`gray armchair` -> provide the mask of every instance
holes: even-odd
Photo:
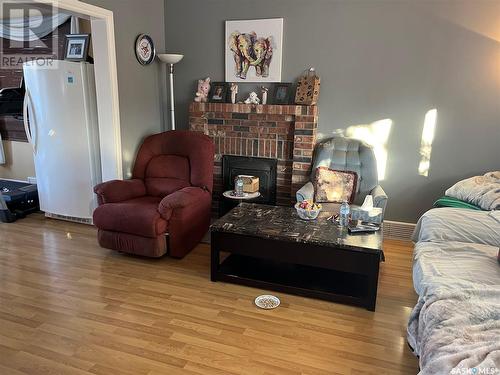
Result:
[[[372,148],[368,145],[358,140],[341,137],[334,137],[320,141],[316,146],[313,157],[312,172],[314,176],[317,167],[324,166],[336,170],[343,170],[356,172],[358,175],[358,180],[356,196],[353,203],[356,205],[361,205],[367,195],[372,194],[374,207],[381,207],[384,215],[387,202],[387,196],[382,188],[378,183],[377,165],[375,155]],[[313,199],[314,195],[314,187],[312,182],[308,182],[296,193],[297,201],[301,201],[307,199]]]

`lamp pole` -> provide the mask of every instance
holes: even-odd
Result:
[[[175,125],[175,119],[174,96],[174,65],[183,59],[183,55],[179,54],[157,54],[160,61],[169,65],[169,74],[170,108],[170,114],[171,130],[175,130],[176,126]]]
[[[173,85],[174,77],[174,64],[170,63],[172,64],[169,64],[169,70],[170,96],[170,108],[171,128],[173,130],[175,130],[175,119],[174,98],[174,83]]]

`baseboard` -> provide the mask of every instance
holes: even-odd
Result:
[[[415,228],[417,224],[403,222],[393,221],[384,220],[383,228],[383,232],[384,238],[411,241],[412,235]]]
[[[69,216],[52,213],[45,212],[45,216],[52,219],[55,219],[79,223],[90,225],[94,225],[93,224],[92,218],[86,219],[87,218],[82,218]]]

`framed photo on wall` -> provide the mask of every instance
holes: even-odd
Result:
[[[273,104],[284,105],[289,104],[290,100],[292,85],[291,83],[281,83],[279,84],[275,84],[273,87],[273,91],[272,102]]]
[[[66,34],[65,56],[65,60],[74,61],[86,61],[88,56],[88,51],[90,38],[90,34]]]
[[[226,103],[227,91],[228,86],[226,82],[212,82],[211,85],[209,96],[208,95],[209,102],[213,102]]]
[[[283,18],[276,18],[272,19],[242,20],[226,21],[225,29],[225,82],[281,82],[281,78],[283,47]]]

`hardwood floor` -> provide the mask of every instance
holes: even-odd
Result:
[[[405,337],[407,320],[416,299],[411,282],[411,244],[397,241],[385,241],[386,262],[381,265],[377,309],[375,313],[359,308],[277,293],[283,303],[278,309],[270,311],[258,310],[253,304],[254,297],[264,291],[240,286],[209,281],[209,245],[201,244],[183,260],[164,258],[157,260],[127,256],[101,248],[96,244],[96,233],[93,227],[47,219],[37,214],[11,224],[0,224],[0,374],[128,374],[133,375],[188,374],[417,374],[417,361],[408,349]]]

